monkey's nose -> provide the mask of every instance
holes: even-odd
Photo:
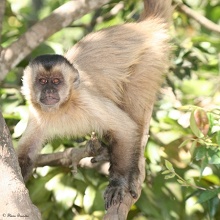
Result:
[[[44,92],[47,94],[51,94],[55,92],[55,90],[53,89],[48,89]]]

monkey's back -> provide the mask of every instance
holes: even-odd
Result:
[[[124,110],[139,124],[143,124],[144,113],[154,101],[162,80],[162,74],[165,72],[168,65],[169,51],[169,45],[168,41],[167,28],[163,21],[158,18],[151,18],[138,23],[130,23],[109,28],[88,35],[73,47],[66,55],[67,59],[79,70],[79,73],[84,82],[84,84],[92,90],[99,90],[101,94],[110,99]]]

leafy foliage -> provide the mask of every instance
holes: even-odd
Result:
[[[165,219],[170,220],[176,219],[193,220],[217,219],[220,214],[220,123],[219,62],[220,38],[191,19],[176,10],[173,15],[174,22],[171,28],[171,32],[174,49],[170,70],[155,106],[150,132],[151,136],[145,152],[146,160],[146,170],[147,176],[140,199],[132,208],[129,214],[129,219],[140,220],[148,219],[155,220]],[[50,220],[87,219],[101,219],[104,213],[104,208],[102,194],[108,182],[105,176],[92,169],[80,169],[79,173],[73,177],[69,168],[38,168],[28,185],[33,202],[38,206],[42,213],[44,219]],[[124,2],[115,0],[102,8],[83,17],[79,20],[74,22],[72,26],[65,28],[52,36],[35,50],[15,68],[9,73],[0,88],[0,103],[1,109],[12,134],[15,147],[18,139],[26,125],[27,117],[27,106],[20,92],[22,71],[32,57],[46,53],[63,53],[89,32],[127,21],[136,20],[141,11],[141,0],[126,1],[123,8],[115,14],[110,10],[116,5]],[[29,1],[8,0],[3,26],[2,37],[2,48],[14,41],[34,23],[50,14],[52,10],[65,2],[64,0],[54,1],[50,0],[40,1]],[[200,0],[192,1],[187,0],[185,3],[193,9],[203,14],[209,19],[217,23],[220,23],[220,6],[217,0],[204,1]],[[48,153],[63,150],[65,145],[79,147],[78,140],[56,140],[51,144],[47,144],[43,151]]]

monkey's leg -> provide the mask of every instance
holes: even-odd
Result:
[[[108,144],[109,149],[110,165],[110,182],[107,188],[104,197],[107,210],[111,206],[122,202],[125,194],[129,194],[136,199],[138,196],[140,181],[137,181],[140,175],[139,167],[139,163],[141,152],[141,137],[138,124],[128,115],[128,113],[119,108],[116,104],[112,102],[108,99],[102,98],[101,100],[96,97],[93,97],[89,100],[93,100],[91,108],[91,112],[88,117],[94,120],[94,124],[98,123]],[[95,104],[98,106],[93,106]]]
[[[139,181],[138,181],[140,173],[138,164],[140,156],[140,143],[137,137],[132,136],[131,143],[126,142],[120,139],[111,139],[111,145],[109,150],[110,158],[110,182],[104,194],[105,204],[106,209],[113,205],[116,205],[122,202],[124,197],[126,193],[130,193],[135,200],[138,196],[138,187]],[[132,135],[131,133],[126,135]]]

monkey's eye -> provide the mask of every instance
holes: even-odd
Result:
[[[39,82],[41,85],[44,85],[49,81],[45,78],[41,78],[40,77]]]
[[[60,79],[56,78],[55,77],[52,81],[53,84],[58,85],[60,83]]]

